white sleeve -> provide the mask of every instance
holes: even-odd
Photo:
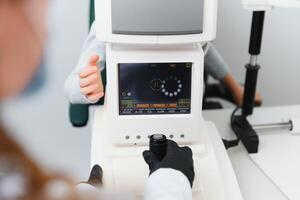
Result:
[[[102,42],[97,40],[96,35],[96,27],[94,22],[89,33],[89,34],[83,46],[79,60],[77,65],[75,69],[71,73],[68,77],[65,82],[64,89],[65,93],[68,97],[71,103],[82,104],[86,104],[95,103],[97,102],[92,102],[87,99],[85,95],[82,95],[80,91],[79,78],[79,74],[83,68],[87,65],[90,56],[95,55],[95,54],[100,56],[100,60],[102,60],[98,63],[98,67],[99,67],[101,71],[105,68],[106,59],[105,50],[105,44]]]
[[[204,70],[215,79],[221,81],[225,78],[226,75],[230,74],[230,68],[229,66],[213,44],[211,43],[207,53],[205,56],[204,61]]]
[[[144,200],[192,200],[192,190],[190,186],[190,184],[187,178],[182,172],[172,169],[160,169],[151,174],[147,182]]]

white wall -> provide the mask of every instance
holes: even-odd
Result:
[[[259,63],[262,67],[259,73],[258,88],[264,99],[264,105],[268,106],[271,105],[296,104],[300,104],[300,94],[299,90],[300,82],[299,75],[300,77],[300,10],[296,9],[276,8],[275,10],[267,12],[265,22],[265,26],[263,39],[261,56],[259,58]],[[220,51],[232,68],[233,73],[239,81],[244,82],[244,74],[245,72],[244,65],[249,62],[248,49],[252,12],[241,9],[241,0],[232,0],[230,1],[219,1],[218,31],[216,43]]]
[[[61,0],[52,2],[49,23],[49,40],[46,55],[48,80],[47,84],[41,93],[29,98],[25,98],[4,105],[4,119],[13,131],[16,137],[36,159],[48,167],[61,170],[67,170],[80,180],[84,180],[88,174],[89,162],[90,128],[75,129],[70,126],[68,119],[68,103],[63,94],[63,83],[68,74],[76,64],[81,45],[87,33],[88,25],[88,0]],[[262,66],[259,77],[259,89],[264,98],[265,105],[293,104],[300,103],[300,93],[298,88],[300,84],[300,35],[300,10],[286,9],[278,9],[267,13],[262,55],[259,59]],[[228,62],[232,67],[232,71],[241,82],[244,78],[244,65],[249,61],[247,52],[251,18],[251,13],[242,9],[239,0],[220,1],[217,46]]]

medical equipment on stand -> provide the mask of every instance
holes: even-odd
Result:
[[[254,98],[255,94],[258,71],[260,67],[257,62],[257,58],[260,53],[263,31],[264,20],[266,11],[277,6],[285,7],[300,8],[300,0],[243,0],[244,7],[253,11],[251,34],[249,47],[250,59],[250,63],[246,67],[247,71],[246,75],[245,92],[242,110],[242,114],[238,115],[232,114],[232,128],[237,136],[243,143],[248,152],[251,159],[255,164],[264,174],[282,193],[287,199],[296,200],[300,199],[300,193],[298,188],[299,184],[300,176],[298,172],[300,167],[300,161],[299,156],[300,150],[299,145],[300,139],[297,135],[300,133],[299,126],[299,116],[295,115],[289,122],[272,122],[273,115],[263,116],[267,114],[257,112],[253,116]],[[291,118],[291,116],[285,116],[283,112],[279,117]],[[272,108],[269,114],[275,111],[276,108]],[[267,119],[268,123],[261,123]]]
[[[143,160],[142,152],[149,148],[149,137],[154,134],[162,134],[182,145],[187,145],[193,149],[195,173],[195,180],[193,186],[193,199],[210,200],[238,200],[242,199],[236,178],[225,148],[215,126],[210,122],[204,120],[202,116],[202,98],[204,51],[207,43],[215,38],[217,13],[217,0],[154,0],[150,1],[146,0],[97,0],[95,5],[96,15],[97,38],[106,43],[106,59],[107,81],[105,103],[103,107],[98,107],[95,113],[92,134],[91,165],[98,164],[103,168],[103,187],[107,189],[132,192],[142,197],[149,172],[148,167]]]
[[[253,114],[255,93],[256,93],[256,88],[258,73],[260,66],[257,61],[259,55],[260,55],[263,32],[264,22],[266,9],[267,10],[271,9],[276,6],[291,7],[300,8],[300,0],[243,0],[243,6],[247,9],[253,10],[251,31],[249,48],[250,60],[249,64],[246,65],[246,71],[245,90],[242,109],[242,114],[234,116],[232,122],[232,128],[236,135],[242,142],[249,153],[257,153],[259,146],[259,138],[256,132],[249,122],[247,117]]]

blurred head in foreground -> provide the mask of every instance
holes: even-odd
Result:
[[[47,0],[0,0],[0,99],[11,97],[16,95],[25,88],[32,78],[35,73],[40,62],[43,51],[43,46],[46,37],[45,20],[45,16],[47,4]]]
[[[45,16],[47,4],[47,0],[0,0],[0,102],[10,97],[15,96],[24,90],[30,82],[36,72],[42,56],[44,42],[46,37],[45,24]],[[84,199],[74,192],[74,185],[71,181],[64,177],[51,174],[39,167],[7,133],[2,127],[0,122],[0,200],[63,200]]]

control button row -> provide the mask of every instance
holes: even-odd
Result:
[[[171,134],[167,137],[170,139],[174,139],[176,137],[172,134]],[[137,136],[134,137],[139,140],[142,139],[141,135],[137,135]],[[185,134],[182,134],[178,136],[181,138],[185,138]],[[128,136],[127,134],[125,137],[126,140],[129,140],[130,138],[129,134]],[[150,136],[152,135],[148,135],[147,138],[150,139]]]

